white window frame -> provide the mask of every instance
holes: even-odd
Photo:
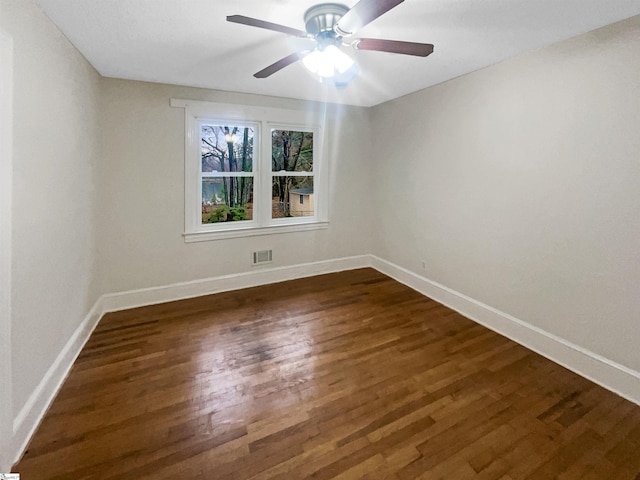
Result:
[[[323,131],[319,125],[323,119],[322,113],[311,110],[295,110],[179,99],[171,99],[171,107],[185,108],[185,222],[183,235],[186,243],[250,236],[275,234],[328,228],[328,170],[326,164]],[[202,204],[200,128],[201,124],[254,126],[254,155],[253,159],[254,199],[253,220],[202,224]],[[282,173],[271,171],[271,129],[287,129],[314,132],[314,154],[312,175],[314,179],[314,204],[315,214],[311,216],[272,219],[271,204],[272,178]]]

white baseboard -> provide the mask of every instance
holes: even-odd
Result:
[[[14,432],[10,457],[17,462],[63,383],[78,355],[104,313],[200,296],[358,268],[371,267],[475,321],[503,335],[619,395],[640,405],[640,373],[617,363],[435,282],[373,255],[357,256],[268,269],[256,269],[249,272],[105,295],[99,298],[68,342],[18,415],[14,420]]]
[[[573,343],[451,289],[378,257],[371,256],[371,266],[379,271],[472,320],[522,345],[636,404],[640,406],[640,373]]]
[[[13,421],[13,435],[10,456],[15,464],[21,457],[29,442],[65,380],[79,354],[104,313],[101,302],[99,298],[64,347],[18,414]],[[11,470],[2,470],[6,472]]]
[[[148,288],[103,295],[102,300],[103,308],[105,312],[117,311],[126,309],[184,299],[228,291],[275,283],[289,280],[366,267],[370,266],[370,255],[364,255],[272,268],[253,267],[252,271],[173,284],[165,286]]]

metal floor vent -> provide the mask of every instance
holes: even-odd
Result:
[[[272,260],[272,250],[265,250],[261,251],[253,252],[252,257],[252,264],[255,265],[266,263],[270,263]]]

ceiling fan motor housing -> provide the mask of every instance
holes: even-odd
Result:
[[[306,11],[304,15],[305,27],[306,31],[311,35],[315,37],[320,36],[327,36],[331,32],[335,37],[334,26],[349,9],[346,5],[335,3],[324,3],[313,6]]]

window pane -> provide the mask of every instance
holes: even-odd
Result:
[[[272,130],[272,171],[276,172],[280,171],[313,172],[313,132],[306,132],[290,130]]]
[[[314,216],[314,198],[313,177],[309,176],[299,176],[295,177],[281,176],[273,177],[272,190],[272,218],[282,218],[289,217],[310,216]]]
[[[203,179],[202,184],[202,223],[204,224],[235,221],[252,220],[253,208],[253,178],[249,177],[226,177],[224,178],[211,178]]]
[[[211,172],[215,171],[222,172],[251,172],[253,163],[254,127],[235,126],[231,125],[227,126],[212,125],[204,124],[201,128],[201,172]]]

